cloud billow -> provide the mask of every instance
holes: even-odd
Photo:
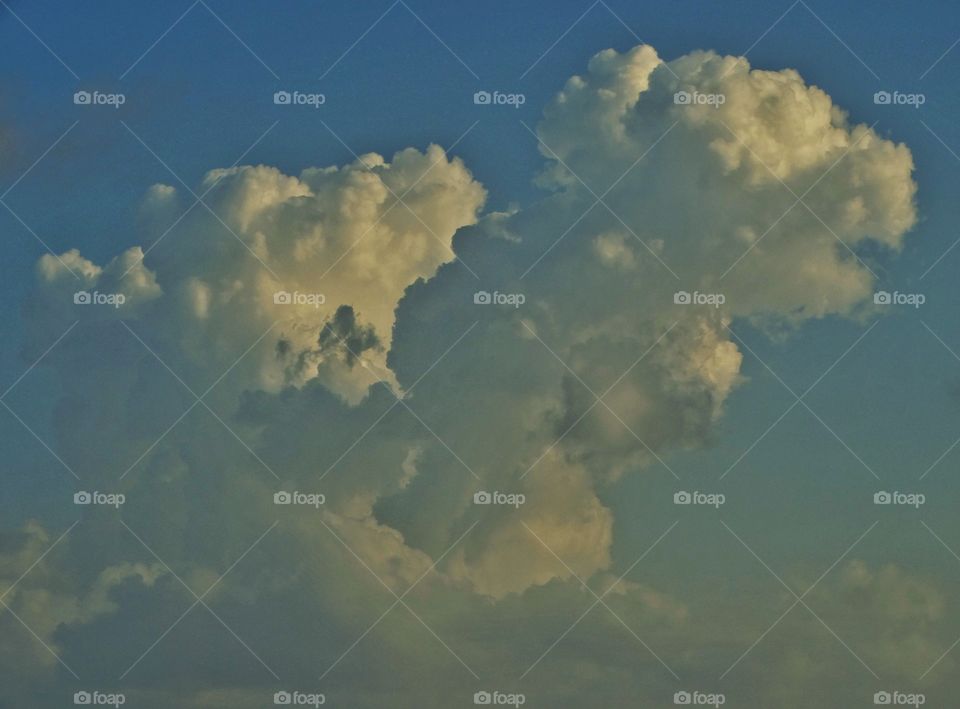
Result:
[[[81,470],[102,485],[113,482],[163,431],[147,398],[161,395],[173,421],[178,404],[151,381],[167,373],[116,320],[123,319],[198,394],[216,382],[212,403],[257,459],[200,408],[137,462],[122,483],[145,536],[158,540],[159,555],[191,581],[214,580],[281,511],[285,519],[269,540],[271,573],[239,565],[220,601],[238,614],[247,606],[267,608],[303,622],[323,617],[328,643],[306,644],[330,664],[370,623],[366,605],[384,603],[374,573],[399,595],[424,576],[411,598],[449,611],[431,619],[472,664],[495,664],[500,653],[523,665],[531,648],[516,653],[481,631],[496,609],[522,625],[529,603],[578,607],[577,578],[610,586],[623,571],[615,562],[616,515],[602,500],[628,475],[668,475],[667,453],[706,444],[731,392],[743,384],[741,350],[726,328],[738,317],[781,332],[825,316],[857,317],[868,306],[875,279],[860,250],[869,242],[896,253],[916,219],[911,151],[858,124],[795,71],[753,71],[744,59],[698,51],[665,64],[651,46],[601,52],[553,98],[535,132],[547,164],[537,179],[550,193],[537,203],[506,213],[481,213],[487,193],[462,161],[436,148],[400,150],[390,161],[370,153],[345,166],[312,168],[292,177],[266,165],[211,170],[200,187],[217,219],[199,208],[152,249],[144,242],[101,267],[75,251],[39,260],[36,289],[28,303],[28,356],[74,321],[126,343],[119,360],[104,364],[102,337],[70,339],[53,363],[72,400],[104,412],[94,434],[70,417],[58,419],[57,435]],[[135,563],[128,547],[114,542],[115,565],[45,607],[44,638],[70,657],[70,644],[62,640],[123,612],[123,598],[167,582],[165,568]],[[625,580],[614,595],[632,622],[643,625],[680,653],[671,636],[696,641],[684,600]],[[254,622],[250,644],[306,673],[298,643]],[[279,510],[272,504],[279,484],[326,493],[322,510]],[[125,294],[119,308],[74,307],[77,282],[86,290]],[[377,675],[370,687],[351,675],[356,706],[374,706],[388,678]],[[515,507],[475,504],[477,490],[522,494],[526,502]],[[360,657],[404,655],[411,641],[392,635],[384,647],[362,646]],[[474,302],[480,290],[526,296],[517,307]],[[144,209],[167,210],[173,188],[152,187]],[[226,706],[242,706],[230,692],[248,681],[237,676],[236,687],[206,687]],[[39,603],[42,587],[26,585],[14,601],[22,609]],[[63,546],[79,555],[93,541],[81,527]],[[597,653],[628,672],[614,646],[596,637]],[[677,302],[676,293],[724,295],[709,305]],[[20,543],[24,550],[50,534],[32,525]],[[531,620],[529,635],[546,648],[552,633]],[[17,578],[21,557],[7,555],[0,574]],[[217,379],[260,337],[264,340],[217,384]],[[85,461],[91,434],[105,455]],[[57,553],[44,562],[54,576],[65,557]],[[891,586],[911,584],[891,570],[882,574]],[[145,648],[152,640],[150,626],[136,636]],[[681,100],[677,94],[725,98]],[[160,504],[163,520],[145,508]]]

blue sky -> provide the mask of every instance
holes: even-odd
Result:
[[[35,358],[25,355],[36,310],[36,263],[43,254],[78,251],[100,265],[159,231],[143,204],[148,188],[158,183],[174,186],[187,207],[209,169],[234,165],[270,165],[291,176],[311,167],[349,164],[359,155],[450,145],[488,195],[478,215],[514,210],[555,239],[563,229],[542,213],[565,214],[535,181],[547,162],[535,138],[545,110],[572,75],[585,75],[589,58],[608,47],[622,54],[645,42],[666,62],[700,49],[747,58],[754,70],[794,70],[879,137],[908,146],[915,166],[916,220],[898,253],[867,242],[855,250],[876,276],[876,289],[924,294],[924,305],[867,312],[851,308],[780,329],[758,317],[734,317],[729,326],[742,357],[742,383],[723,396],[723,410],[698,442],[664,446],[659,461],[629,462],[633,474],[595,486],[597,499],[613,516],[610,571],[616,578],[663,529],[679,518],[687,544],[651,560],[641,581],[672,597],[707,597],[712,586],[729,584],[715,601],[720,609],[763,578],[768,600],[782,589],[735,540],[716,531],[716,517],[664,505],[679,485],[727,494],[724,515],[776,571],[805,588],[879,515],[869,500],[877,489],[921,491],[928,497],[922,512],[896,510],[856,554],[868,564],[918,574],[948,596],[958,580],[948,546],[960,549],[960,525],[955,514],[960,408],[960,320],[955,309],[960,207],[954,195],[960,160],[956,81],[960,67],[960,9],[950,3],[792,3],[625,2],[485,3],[397,2],[99,2],[67,14],[59,3],[7,1],[0,11],[0,46],[6,59],[0,98],[0,229],[5,239],[0,315],[5,323],[0,380],[11,386]],[[24,419],[0,418],[6,472],[0,506],[4,532],[33,520],[62,531],[77,515],[65,500],[78,487],[25,425],[58,451],[56,418],[77,402],[61,379],[69,365],[32,370],[11,392],[8,404]],[[401,305],[393,341],[411,349],[396,355],[404,387],[463,330],[460,314],[431,300],[466,288],[446,264],[432,290],[420,283]],[[281,456],[283,429],[273,396],[291,411],[308,404],[310,387],[261,396],[253,385],[225,405],[251,415],[276,437],[257,453]],[[385,505],[398,529],[436,553],[459,522],[452,518],[443,534],[400,494]],[[169,275],[180,249],[207,233],[187,219],[145,258],[145,266]],[[465,246],[483,282],[519,283],[510,254]],[[78,90],[123,93],[127,102],[118,109],[73,105]],[[324,94],[321,108],[275,106],[272,94],[282,90]],[[518,109],[474,105],[473,93],[484,90],[525,95]],[[924,94],[921,107],[876,105],[877,91]],[[184,403],[162,397],[156,404],[159,431]],[[136,370],[133,352],[120,345],[111,354],[118,373]],[[173,325],[150,340],[165,354],[181,343]],[[505,602],[521,618],[524,605],[550,581]],[[437,601],[466,614],[471,602],[440,594]],[[240,249],[229,234],[221,231],[211,251]],[[114,381],[109,367],[86,375],[90,385]],[[70,629],[56,647],[81,655]],[[563,588],[545,604],[570,611]],[[817,383],[807,398],[768,430],[797,397]],[[488,233],[468,220],[458,239]],[[692,182],[685,197],[691,204],[705,198]],[[455,383],[428,391],[458,395]],[[200,525],[218,530],[218,519],[213,515]],[[437,500],[456,494],[438,485]],[[322,411],[335,405],[316,393]],[[131,385],[132,398],[152,389]],[[412,314],[421,302],[429,317]]]

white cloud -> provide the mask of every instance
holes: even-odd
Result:
[[[65,340],[66,355],[54,358],[71,409],[54,420],[57,436],[83,475],[107,481],[136,459],[182,411],[158,362],[112,320],[127,319],[186,382],[210,384],[275,322],[273,331],[217,386],[215,406],[231,432],[199,407],[134,467],[127,483],[141,523],[160,540],[163,556],[192,581],[212,580],[243,551],[243,542],[276,519],[269,465],[293,485],[326,493],[324,510],[297,510],[277,532],[276,572],[242,571],[224,603],[274,605],[299,620],[330,618],[332,641],[348,643],[370,624],[368,603],[385,596],[371,572],[399,594],[427,573],[414,598],[436,602],[443,627],[472,638],[493,607],[519,625],[540,598],[569,611],[576,576],[604,589],[617,578],[614,513],[604,504],[624,476],[640,473],[673,450],[704,445],[741,377],[742,354],[725,327],[739,318],[789,329],[826,315],[855,316],[873,291],[873,276],[836,238],[854,250],[870,241],[896,250],[915,219],[911,152],[850,121],[823,91],[806,85],[796,71],[751,71],[745,62],[698,51],[664,66],[652,47],[602,52],[549,103],[539,130],[548,164],[540,179],[554,192],[535,205],[479,218],[486,192],[461,162],[436,147],[400,150],[390,161],[371,153],[344,167],[311,168],[294,177],[266,165],[211,170],[199,188],[222,223],[199,206],[142,260],[141,247],[132,247],[102,268],[73,250],[61,256],[84,288],[122,291],[130,301],[121,309],[75,309],[70,298],[79,283],[55,257],[40,259],[27,351],[38,353],[79,316],[88,335]],[[627,579],[610,596],[636,623],[696,634],[687,599]],[[109,593],[123,577],[153,583],[153,568],[115,560],[85,599],[102,613],[120,612]],[[618,644],[590,635],[590,642],[611,666],[575,664],[565,680],[632,675]],[[523,492],[527,502],[517,508],[473,505],[474,491]],[[525,294],[521,308],[473,305],[477,289]],[[721,307],[676,305],[677,290],[724,294]],[[676,91],[725,94],[723,105],[677,105]],[[258,640],[279,655],[292,651],[259,627]],[[343,565],[355,561],[318,520],[330,526],[369,568]],[[274,302],[277,291],[324,297],[287,304]],[[87,616],[48,611],[51,638],[58,623]],[[399,652],[413,641],[392,633],[383,652]],[[502,651],[480,640],[471,650],[492,661]],[[917,591],[905,580],[880,575],[897,593]],[[480,281],[452,260],[455,233],[457,254],[477,268]],[[154,185],[147,202],[177,198],[169,189]],[[846,582],[857,590],[865,573],[854,568]],[[781,180],[799,195],[820,180],[799,206]],[[205,688],[211,697],[230,698],[231,688]],[[408,412],[392,396],[411,389]],[[899,612],[889,601],[877,600],[881,615]],[[938,606],[936,594],[925,594],[927,612]],[[154,239],[166,228],[160,219],[149,228]],[[593,203],[612,184],[605,206]],[[441,559],[474,522],[477,527]]]
[[[44,255],[39,264],[44,305],[62,312],[61,323],[73,315],[117,317],[103,309],[72,310],[72,294],[78,287],[123,293],[128,297],[122,316],[138,315],[176,349],[170,356],[187,354],[189,366],[207,375],[218,376],[274,322],[278,323],[270,341],[278,345],[247,368],[241,385],[275,391],[289,384],[299,386],[318,375],[332,389],[354,404],[362,398],[372,380],[361,366],[392,382],[385,356],[390,347],[395,308],[406,287],[419,278],[429,278],[440,265],[456,258],[450,248],[454,231],[475,221],[486,194],[460,161],[433,145],[423,153],[410,148],[396,154],[391,163],[372,153],[344,167],[307,169],[297,178],[265,166],[211,170],[200,187],[218,218],[197,207],[169,235],[157,225],[163,238],[150,253],[151,267],[143,264],[141,247],[134,247],[102,268],[72,249],[59,258]],[[343,363],[347,356],[337,338],[321,347],[316,338],[343,305],[351,308],[356,327],[370,329],[370,343],[359,362]],[[146,198],[149,203],[172,197],[169,187],[153,185]],[[303,295],[289,304],[274,302],[277,292]],[[135,306],[157,298],[162,292],[166,295],[146,311]],[[63,264],[81,277],[80,285]]]

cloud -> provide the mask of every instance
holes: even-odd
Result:
[[[45,556],[56,540],[36,521],[30,521],[20,531],[3,533],[0,542],[0,580],[9,617],[3,620],[8,624],[7,642],[0,643],[0,654],[4,659],[4,666],[32,677],[58,667],[55,653],[64,651],[58,636],[68,629],[72,631],[118,611],[119,606],[114,594],[119,587],[131,582],[150,588],[167,571],[158,563],[137,563],[121,562],[107,566],[82,583],[62,551]],[[16,642],[32,631],[46,645]]]
[[[479,593],[499,598],[511,593],[521,593],[532,586],[545,584],[557,578],[567,580],[588,577],[610,566],[609,550],[612,538],[613,516],[597,498],[583,469],[554,455],[544,462],[545,474],[531,477],[523,490],[527,502],[514,509],[507,507],[492,519],[488,514],[481,522],[489,531],[482,529],[453,553],[446,572],[454,579],[465,580]]]
[[[641,46],[622,54],[608,49],[592,58],[586,75],[573,77],[548,106],[538,131],[548,163],[541,183],[570,193],[570,200],[589,189],[598,196],[613,186],[605,201],[625,224],[604,213],[614,232],[627,232],[638,238],[625,240],[647,266],[639,275],[661,279],[656,266],[673,268],[684,290],[724,291],[728,312],[741,317],[759,316],[794,321],[852,311],[872,289],[872,274],[852,253],[869,241],[895,251],[916,220],[910,149],[882,138],[866,125],[851,125],[847,113],[819,88],[807,85],[795,70],[767,71],[752,69],[745,59],[698,51],[667,63],[661,62],[652,47]],[[723,103],[675,103],[679,91],[688,96],[723,96]],[[581,201],[588,207],[594,194],[586,194]]]
[[[223,373],[241,353],[276,323],[272,341],[281,344],[245,368],[241,386],[276,391],[287,385],[301,386],[324,370],[326,384],[353,404],[364,396],[368,382],[350,360],[344,367],[331,362],[330,347],[318,348],[317,335],[346,305],[357,325],[378,340],[378,346],[364,350],[363,362],[385,380],[393,380],[384,360],[390,345],[396,305],[407,286],[419,278],[429,278],[440,265],[456,258],[450,247],[454,231],[475,221],[486,194],[459,159],[449,159],[435,144],[422,153],[410,148],[397,153],[391,162],[370,153],[343,167],[311,168],[294,178],[266,165],[210,170],[200,188],[213,213],[197,206],[172,230],[152,234],[157,241],[152,246],[134,247],[102,268],[73,250],[59,257],[43,256],[38,267],[42,282],[37,307],[62,313],[56,322],[47,317],[37,339],[43,340],[72,317],[134,317],[150,324],[171,357],[186,356],[186,363],[197,376]],[[79,287],[126,295],[125,306],[110,313],[105,309],[72,310],[72,293]],[[171,188],[153,184],[146,198],[148,208],[172,198]],[[144,252],[150,250],[150,266],[145,265]],[[78,284],[70,270],[81,276]]]
[[[732,392],[742,384],[742,352],[726,328],[739,319],[792,333],[812,318],[861,315],[875,286],[863,249],[868,244],[896,252],[916,218],[910,151],[859,125],[794,71],[752,71],[744,60],[699,51],[665,64],[650,46],[601,52],[551,100],[536,131],[547,163],[538,180],[551,193],[523,209],[480,215],[487,194],[462,162],[434,146],[286,175],[267,164],[210,170],[197,190],[206,196],[170,232],[169,203],[183,197],[161,185],[148,188],[144,239],[101,267],[75,250],[41,259],[29,302],[26,356],[35,358],[76,319],[82,324],[49,359],[63,390],[52,419],[59,449],[87,483],[124,489],[129,501],[122,513],[191,587],[202,589],[230,570],[216,597],[231,620],[249,618],[240,633],[265,656],[314,678],[316,653],[331,664],[402,593],[427,617],[431,633],[462,650],[469,664],[530,664],[592,601],[579,582],[611,591],[609,603],[624,620],[700,673],[689,647],[706,634],[694,626],[694,599],[649,580],[614,583],[627,568],[614,543],[624,524],[604,502],[619,494],[625,477],[668,470],[667,454],[707,444]],[[43,636],[69,655],[85,645],[64,629],[82,621],[129,620],[143,649],[180,613],[151,556],[120,531],[128,546],[108,537],[96,558],[97,578],[43,609]],[[554,675],[534,686],[557,703],[600,683],[609,706],[641,692],[654,704],[671,687],[654,661],[636,674],[634,638],[601,608],[605,624],[550,657]],[[229,634],[145,661],[138,684],[160,706],[158,663],[169,662],[189,677],[193,699],[235,705],[251,677],[228,667],[233,652],[247,655]],[[884,618],[939,613],[940,592],[921,590],[900,573],[852,567],[835,595],[848,598],[881,581],[892,588],[871,607]],[[402,662],[412,678],[429,676],[418,663],[440,659],[462,669],[440,644],[427,651],[402,626],[350,656],[372,668]],[[393,690],[394,677],[361,675],[344,663],[353,704],[374,706]],[[276,489],[324,492],[322,509],[272,504]],[[119,308],[73,303],[80,289],[125,296]],[[307,650],[264,618],[293,631],[320,626],[322,638]],[[516,506],[474,504],[479,490],[525,496]],[[147,622],[133,623],[134,600],[151,591],[159,597]],[[476,291],[525,296],[521,306],[474,303]],[[677,92],[724,95],[723,103],[675,102]],[[449,706],[449,698],[424,679],[424,705]],[[524,639],[505,651],[490,627],[524,633]],[[674,301],[680,291],[724,296],[707,305]],[[199,653],[216,663],[218,686],[203,675]],[[459,675],[439,678],[445,690],[467,694]],[[898,609],[894,599],[905,592],[923,602]],[[64,549],[86,550],[80,527]],[[261,550],[248,547],[276,521]],[[728,649],[729,640],[718,636],[711,651]]]

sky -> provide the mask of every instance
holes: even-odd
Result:
[[[955,511],[960,411],[960,342],[955,304],[958,243],[960,12],[951,3],[826,3],[426,2],[103,2],[68,10],[51,1],[0,1],[0,233],[3,237],[0,369],[0,707],[58,707],[84,702],[142,707],[265,707],[280,702],[358,707],[448,707],[492,703],[552,707],[715,705],[849,708],[883,702],[944,707],[958,691],[960,527]]]

